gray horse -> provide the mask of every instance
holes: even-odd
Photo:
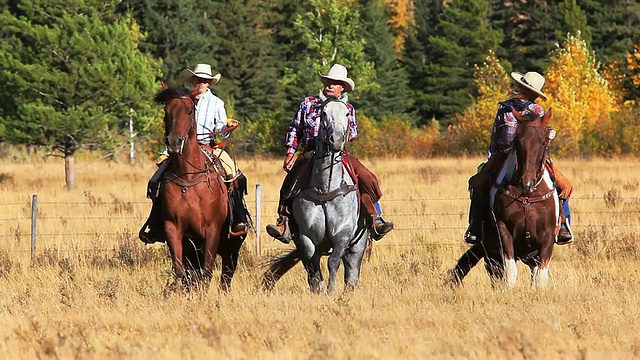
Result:
[[[326,290],[330,293],[334,293],[336,276],[342,259],[345,267],[345,290],[352,291],[358,283],[362,259],[368,243],[369,236],[364,217],[360,216],[358,196],[354,182],[341,161],[348,134],[348,108],[344,103],[336,99],[328,99],[323,105],[321,120],[315,146],[309,183],[293,200],[291,210],[296,223],[292,230],[296,249],[271,260],[269,268],[263,277],[263,284],[266,289],[273,289],[277,280],[301,260],[308,274],[308,282],[312,293],[320,293]],[[321,256],[329,254],[328,263],[329,279],[328,288],[324,281],[320,266]]]

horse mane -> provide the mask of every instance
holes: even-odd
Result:
[[[154,98],[155,103],[163,104],[172,99],[190,95],[190,90],[183,88],[168,88],[159,91]]]

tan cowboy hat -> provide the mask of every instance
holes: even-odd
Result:
[[[183,75],[188,78],[194,76],[199,78],[211,80],[211,85],[217,84],[221,77],[221,74],[212,75],[211,64],[197,64],[193,70],[187,68],[183,73]]]
[[[350,92],[354,90],[355,84],[353,80],[347,76],[347,69],[342,65],[338,64],[334,64],[326,75],[319,72],[319,75],[321,79],[322,83],[326,85],[326,81],[329,80],[339,81],[343,82],[344,90],[346,92]]]
[[[545,100],[547,100],[547,96],[541,91],[545,83],[545,78],[540,74],[536,72],[528,72],[524,75],[518,72],[512,72],[511,77],[516,81],[525,87],[529,89],[537,94]]]

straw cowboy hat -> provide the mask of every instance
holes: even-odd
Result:
[[[344,91],[349,92],[353,91],[355,87],[355,84],[353,80],[347,76],[347,69],[342,65],[338,64],[334,64],[326,75],[319,72],[319,75],[323,84],[326,85],[326,81],[331,80],[336,81],[340,81],[343,83]]]
[[[212,75],[211,64],[197,64],[193,70],[187,69],[183,72],[184,76],[188,78],[194,76],[199,78],[211,80],[212,85],[217,84],[221,77],[221,74]]]
[[[541,91],[545,83],[545,78],[540,74],[536,72],[528,72],[524,75],[518,72],[512,72],[511,77],[516,81],[525,87],[529,89],[537,94],[545,100],[547,100],[547,96]]]

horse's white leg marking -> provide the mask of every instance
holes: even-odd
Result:
[[[517,268],[515,259],[508,259],[504,258],[505,271],[506,281],[508,286],[513,287],[516,285],[517,281]]]
[[[536,266],[532,274],[532,281],[534,286],[544,287],[548,284],[549,276],[549,271],[548,267],[542,268],[540,268]]]

